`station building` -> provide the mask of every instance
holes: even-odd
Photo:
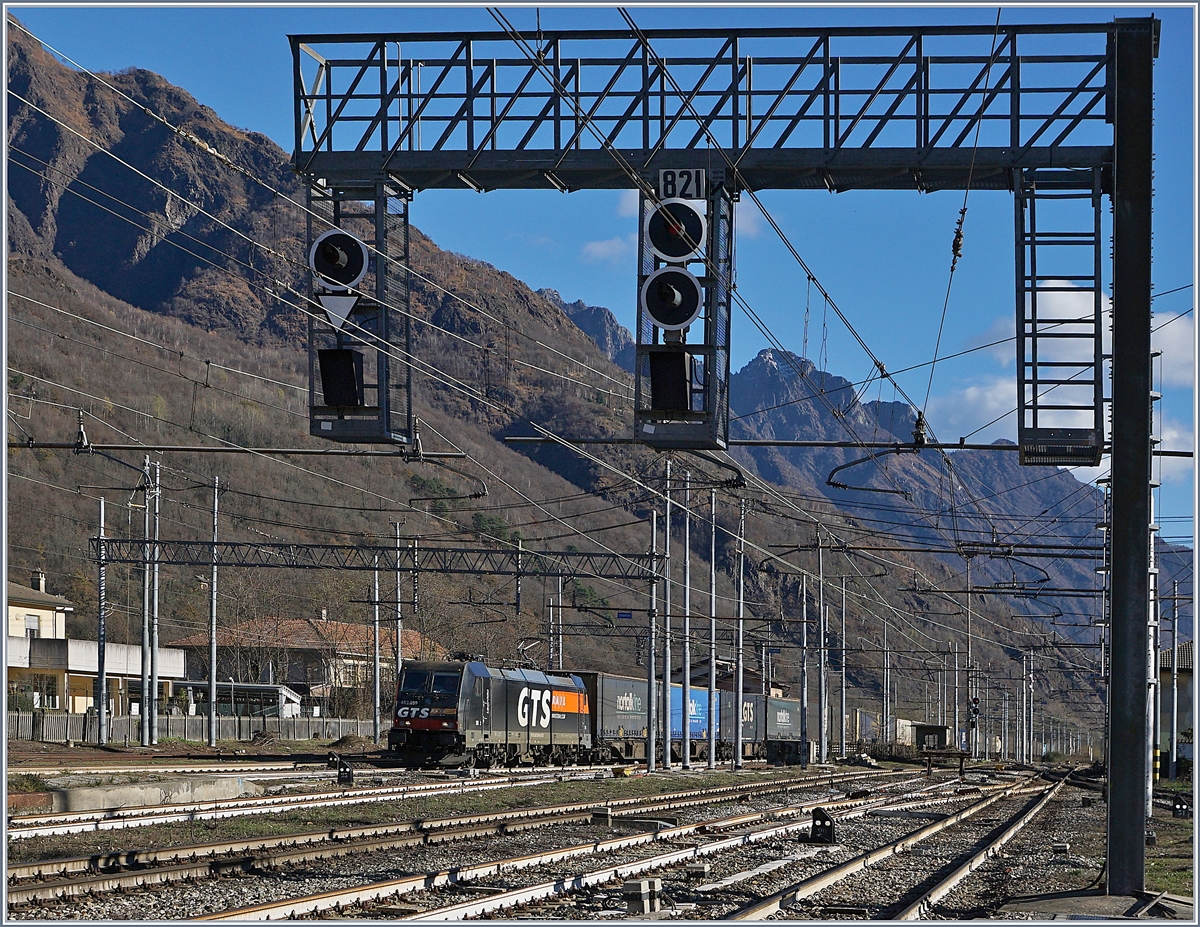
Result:
[[[82,713],[95,707],[95,693],[98,682],[98,645],[96,641],[69,639],[66,634],[66,616],[76,608],[70,600],[47,591],[45,573],[36,570],[28,587],[10,581],[7,585],[8,625],[6,647],[8,710],[46,709]],[[107,641],[105,656],[109,713],[114,716],[140,713],[142,647]],[[176,683],[186,678],[185,653],[180,649],[159,647],[159,704],[170,703]]]

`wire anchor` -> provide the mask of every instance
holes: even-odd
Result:
[[[955,270],[958,261],[962,256],[962,248],[964,236],[963,229],[967,207],[963,206],[960,210],[958,219],[956,225],[952,246],[952,256],[951,273]]]

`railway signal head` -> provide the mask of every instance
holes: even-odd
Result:
[[[318,237],[311,246],[309,254],[309,266],[318,279],[319,285],[330,290],[348,290],[358,285],[367,272],[369,258],[366,245],[349,233],[336,229],[331,229]]]
[[[669,263],[684,263],[702,257],[706,243],[707,227],[706,218],[695,201],[672,198],[663,200],[647,215],[645,227],[646,237],[652,251],[661,259]]]
[[[703,295],[699,280],[683,267],[666,266],[649,275],[641,288],[640,297],[643,309],[657,327],[665,331],[680,331],[689,327],[699,315],[702,307]]]

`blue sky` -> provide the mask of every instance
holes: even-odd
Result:
[[[235,126],[261,132],[290,149],[292,135],[290,33],[472,30],[495,31],[496,23],[484,8],[358,7],[36,7],[13,4],[7,8],[40,38],[91,70],[150,69],[183,88]],[[950,245],[963,193],[763,191],[759,197],[872,349],[892,371],[928,361],[933,353],[950,264]],[[557,192],[511,191],[486,193],[429,190],[415,196],[412,221],[441,246],[490,262],[536,287],[552,287],[568,299],[609,307],[626,326],[632,323],[636,285],[633,249],[637,222],[629,195],[614,191]],[[1160,56],[1156,63],[1154,282],[1158,349],[1164,446],[1182,449],[1192,447],[1195,329],[1192,314],[1194,272],[1194,14],[1191,7],[1077,7],[1003,9],[1001,23],[1095,21],[1153,14],[1163,20]],[[940,352],[945,355],[1013,334],[1012,201],[1010,194],[975,190],[969,195],[963,255],[954,279]],[[821,301],[813,301],[808,348],[803,345],[805,277],[751,203],[738,211],[738,291],[789,349],[817,358],[821,349]],[[976,431],[1015,404],[1015,352],[1011,344],[938,365],[926,412],[939,439],[1015,437],[1014,418]],[[755,7],[687,9],[679,6],[630,8],[639,25],[650,27],[995,23],[996,7],[978,5],[955,8]],[[1158,511],[1168,536],[1190,537],[1194,492],[1191,462],[1164,461]],[[824,349],[827,369],[855,381],[869,374],[870,362],[831,312]],[[616,7],[542,7],[542,28],[624,28]],[[733,362],[739,368],[767,344],[744,315],[734,319]],[[925,369],[900,377],[907,393],[920,402],[930,375]],[[510,6],[505,12],[518,28],[534,31],[535,9]],[[891,390],[873,387],[865,398],[892,399]]]

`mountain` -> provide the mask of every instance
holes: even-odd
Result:
[[[300,320],[274,297],[275,279],[298,285],[302,277],[281,255],[300,253],[302,228],[295,220],[281,221],[278,198],[249,177],[258,177],[288,197],[301,197],[301,188],[285,154],[262,134],[233,129],[186,93],[149,71],[133,69],[105,76],[122,94],[99,89],[88,76],[62,66],[18,28],[10,29],[8,72],[9,120],[8,212],[10,249],[16,254],[56,261],[116,298],[148,311],[176,317],[207,330],[228,330],[252,339],[293,340],[304,331]],[[217,169],[213,157],[183,137],[185,133],[221,152],[236,170]],[[165,116],[178,132],[148,114],[148,109]]]
[[[291,201],[303,197],[285,153],[261,134],[237,130],[156,75],[138,69],[104,76],[132,99],[58,63],[17,29],[9,30],[9,138],[10,436],[70,443],[82,413],[91,441],[172,447],[218,444],[331,450],[308,434],[306,323],[293,294],[303,290],[304,215]],[[627,438],[632,339],[607,310],[529,287],[501,269],[443,249],[412,229],[415,402],[426,450],[460,450],[469,457],[449,460],[154,452],[164,467],[165,536],[210,537],[212,477],[220,476],[222,539],[374,545],[401,532],[440,543],[590,548],[643,553],[664,470],[662,455],[636,445],[509,444],[504,438],[531,435],[531,421],[567,438]],[[747,491],[747,537],[798,568],[850,576],[846,640],[863,642],[848,675],[868,708],[878,698],[880,617],[913,645],[944,650],[965,635],[964,560],[952,551],[957,542],[979,546],[972,568],[976,655],[1004,679],[1015,656],[1057,634],[1078,637],[1090,601],[1033,599],[1039,585],[1095,586],[1092,561],[1008,554],[1004,543],[1079,544],[1094,536],[1097,492],[1055,468],[1021,469],[1010,451],[883,455],[847,468],[868,451],[850,448],[737,448],[732,455],[743,469],[775,484],[771,492]],[[95,567],[88,550],[100,494],[110,503],[109,531],[138,538],[137,482],[142,453],[94,455],[27,447],[10,451],[9,558],[15,572],[45,567],[54,590],[80,603],[71,630],[84,635],[94,630]],[[891,443],[910,441],[914,412],[902,403],[860,402],[850,382],[786,351],[763,351],[732,378],[735,437]],[[533,570],[524,580],[520,611],[511,577],[421,575],[415,615],[405,599],[405,620],[421,622],[447,648],[510,660],[545,635],[545,601],[556,593],[556,577]],[[367,616],[369,575],[231,570],[222,583],[222,622],[256,617]],[[563,589],[577,607],[566,650],[576,665],[631,671],[638,658],[638,640],[611,620],[614,608],[645,609],[645,590],[569,576]],[[718,486],[717,583],[723,609],[736,591],[737,495],[723,485],[730,472],[701,457],[676,455],[676,475],[689,468],[697,484]],[[746,563],[747,614],[792,620],[804,607],[798,582],[780,563],[759,553]],[[165,641],[205,628],[207,597],[187,567],[164,570]],[[112,639],[135,639],[140,610],[137,570],[111,569]],[[1089,689],[1094,662],[1051,647],[1045,660],[1057,686]],[[921,706],[928,669],[914,656],[897,675],[906,704]],[[691,535],[695,561],[708,558],[707,520],[697,517]],[[785,679],[798,675],[793,648],[777,662]],[[814,551],[813,518],[834,527]],[[1022,593],[1022,599],[977,591],[984,583]],[[797,627],[783,621],[772,632],[793,643]],[[680,518],[675,517],[671,543],[682,545]],[[201,139],[221,156],[195,146],[182,132]]]
[[[582,299],[568,304],[555,289],[544,288],[537,290],[538,294],[560,308],[600,349],[610,361],[629,373],[634,372],[635,346],[631,333],[624,326],[620,325],[611,310],[603,307],[586,305]]]

